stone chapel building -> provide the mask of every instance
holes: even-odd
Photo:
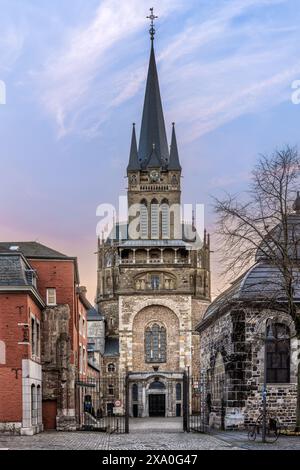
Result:
[[[269,415],[275,417],[283,428],[294,428],[296,423],[297,391],[299,384],[299,369],[300,345],[296,333],[295,322],[287,312],[287,298],[280,268],[265,256],[266,249],[258,249],[253,266],[232,283],[230,287],[220,295],[210,304],[197,328],[200,335],[201,346],[200,350],[201,370],[205,376],[206,386],[206,399],[208,410],[207,416],[212,427],[227,429],[244,428],[255,422],[262,412],[262,391],[265,378],[267,408]],[[300,195],[299,193],[287,220],[287,228],[289,239],[289,255],[293,264],[293,275],[294,303],[299,310],[300,302]],[[274,237],[282,237],[283,228],[280,224],[274,228]],[[272,340],[266,341],[265,337],[271,333]]]
[[[137,147],[135,125],[133,125],[129,162],[127,167],[128,189],[128,224],[116,224],[114,238],[98,242],[98,280],[96,300],[99,312],[105,317],[105,346],[101,361],[101,377],[115,377],[130,373],[129,412],[131,416],[182,416],[182,374],[189,369],[190,374],[199,374],[199,336],[195,329],[210,301],[210,258],[209,235],[195,233],[194,226],[188,228],[203,242],[199,244],[192,243],[185,235],[184,225],[181,221],[179,230],[171,206],[181,204],[181,183],[182,169],[180,163],[174,124],[173,123],[170,151],[168,145],[154,50],[154,29],[152,25],[151,31],[151,50],[139,143]],[[133,218],[131,210],[134,206],[139,208],[138,236],[132,236],[128,227]],[[112,409],[115,399],[111,385],[111,396],[106,399],[105,410]]]

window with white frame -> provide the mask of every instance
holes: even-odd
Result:
[[[47,288],[47,294],[46,299],[48,307],[49,306],[53,306],[57,304],[56,297],[56,289],[54,288]]]
[[[79,369],[81,374],[83,371],[83,358],[82,347],[83,346],[79,345]]]
[[[83,349],[83,355],[82,360],[83,362],[82,367],[82,371],[84,375],[86,370],[85,364],[86,366],[86,350],[84,346]]]
[[[36,355],[36,335],[35,318],[33,317],[31,317],[31,355],[34,356]]]
[[[39,357],[40,357],[40,324],[38,320],[36,318],[35,322],[36,330],[36,356]]]

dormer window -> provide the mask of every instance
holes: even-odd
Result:
[[[36,276],[36,271],[34,270],[29,269],[25,271],[26,278],[27,282],[36,288],[37,287]]]

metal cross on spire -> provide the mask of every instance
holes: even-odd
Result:
[[[151,23],[149,31],[151,40],[152,42],[154,39],[155,33],[156,31],[154,25],[154,20],[158,18],[158,16],[155,16],[154,13],[154,7],[150,8],[150,13],[151,13],[147,18],[151,20]]]

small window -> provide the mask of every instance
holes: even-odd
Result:
[[[111,384],[109,384],[108,387],[108,394],[110,395],[114,395],[114,386]]]
[[[31,318],[31,355],[34,356],[36,355],[36,336],[35,319],[33,318]]]
[[[132,401],[138,401],[138,386],[137,384],[133,384],[132,387]]]
[[[160,277],[158,275],[155,275],[151,276],[151,288],[154,290],[158,290],[160,287]]]
[[[56,289],[54,288],[48,288],[47,291],[47,304],[48,306],[52,306],[56,305]]]
[[[181,400],[182,390],[181,383],[177,383],[176,386],[176,400],[179,400],[177,401]]]
[[[82,371],[83,369],[83,374],[85,374],[86,366],[86,350],[84,346],[83,349],[83,366]]]
[[[111,363],[109,365],[108,363],[107,370],[107,371],[111,373],[115,372],[115,364]]]
[[[36,354],[39,358],[40,356],[40,326],[39,322],[36,322]]]

